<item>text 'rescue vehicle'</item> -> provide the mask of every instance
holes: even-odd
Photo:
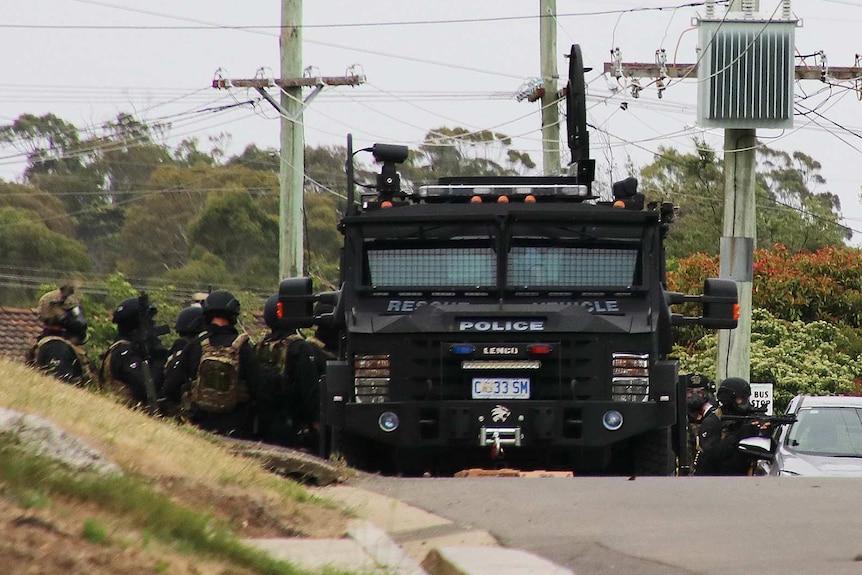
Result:
[[[572,46],[568,92],[573,175],[560,177],[451,177],[410,194],[402,192],[395,166],[408,157],[405,147],[377,144],[370,150],[383,166],[375,191],[354,202],[352,162],[348,162],[349,208],[339,227],[344,235],[340,289],[333,321],[342,332],[338,361],[329,362],[322,386],[322,418],[332,446],[355,465],[409,473],[501,465],[528,468],[669,475],[673,469],[671,431],[685,403],[676,360],[670,358],[674,326],[692,322],[712,328],[736,327],[737,291],[732,280],[707,279],[702,297],[666,292],[663,242],[674,211],[670,204],[644,206],[633,179],[614,185],[616,206],[591,194],[594,163],[586,157],[587,137],[583,112],[583,70],[578,47]],[[673,315],[670,305],[692,301],[702,303],[702,318]]]

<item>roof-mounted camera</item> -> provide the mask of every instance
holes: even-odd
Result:
[[[396,170],[396,165],[404,162],[408,158],[409,150],[407,146],[377,143],[372,146],[371,151],[376,161],[383,164],[380,174],[377,175],[377,184],[376,188],[380,197],[388,199],[401,192],[400,180],[400,176]]]

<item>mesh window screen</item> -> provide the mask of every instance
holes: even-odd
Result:
[[[496,254],[489,248],[459,248],[391,249],[369,250],[368,259],[370,273],[369,284],[376,286],[399,287],[422,287],[455,286],[471,287],[496,285],[497,278],[496,267]]]
[[[627,249],[558,247],[514,247],[510,250],[508,264],[508,287],[534,286],[539,287],[604,287],[627,288],[636,283],[637,250]]]

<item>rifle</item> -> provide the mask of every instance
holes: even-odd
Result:
[[[797,419],[795,415],[775,416],[770,416],[760,412],[756,412],[748,415],[721,415],[721,420],[751,422],[758,422],[762,425],[769,424],[773,426],[796,423]]]
[[[171,329],[166,325],[154,326],[153,317],[157,311],[156,307],[150,304],[148,293],[141,291],[138,298],[140,311],[138,337],[136,342],[145,364],[143,371],[148,410],[152,415],[159,412],[158,396],[150,370],[150,365],[154,349],[162,344],[157,337],[169,334]]]

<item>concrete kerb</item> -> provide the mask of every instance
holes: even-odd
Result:
[[[486,531],[461,527],[449,520],[383,495],[345,485],[337,485],[316,490],[319,495],[340,503],[354,511],[360,518],[349,526],[349,535],[385,572],[400,575],[572,575],[571,571],[526,551],[501,547],[496,539]]]

